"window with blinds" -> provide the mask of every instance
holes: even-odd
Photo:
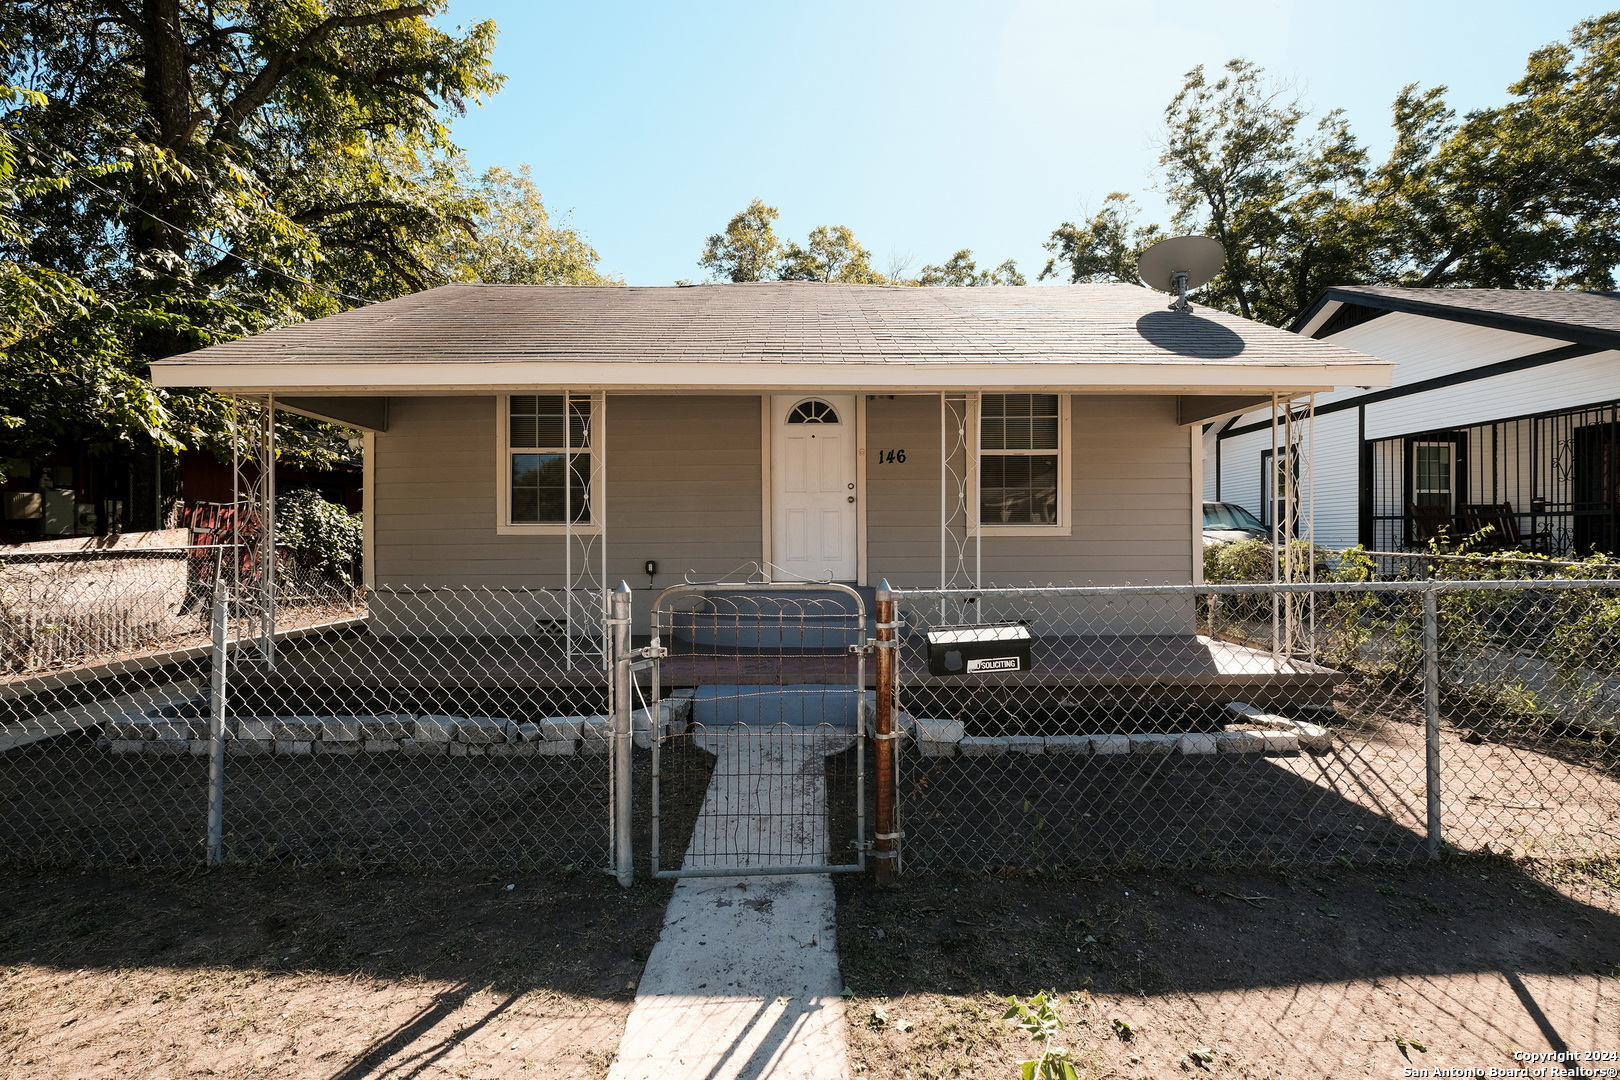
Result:
[[[591,398],[571,395],[515,395],[509,398],[508,417],[509,520],[511,524],[586,524],[592,522],[591,495]]]
[[[983,394],[980,403],[980,523],[985,526],[1008,525],[1056,525],[1060,523],[1060,462],[1062,431],[1059,396],[1050,394]]]

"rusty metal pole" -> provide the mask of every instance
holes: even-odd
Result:
[[[886,578],[876,590],[876,622],[875,657],[876,705],[874,721],[875,761],[875,877],[880,882],[894,881],[899,867],[899,834],[897,826],[894,788],[896,767],[895,744],[897,738],[894,697],[896,637],[895,604]]]

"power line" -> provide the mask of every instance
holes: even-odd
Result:
[[[79,176],[82,182],[112,199],[131,211],[140,214],[177,233],[181,234],[227,258],[235,258],[244,265],[264,273],[273,274],[340,299],[367,305],[378,303],[377,300],[346,293],[281,269],[264,264],[216,244],[198,235],[193,231],[173,224],[134,204],[118,193],[102,186],[87,177]],[[37,156],[45,157],[33,144],[11,132],[6,132],[5,137],[24,146]],[[248,305],[240,305],[270,316],[275,313]],[[71,168],[71,162],[54,161],[58,167]],[[71,158],[71,154],[59,147],[52,148]]]

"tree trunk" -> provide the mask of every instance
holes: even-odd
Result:
[[[191,129],[192,103],[189,49],[183,33],[180,0],[146,0],[140,12],[143,56],[142,92],[150,114],[150,143],[175,155],[183,164],[190,155],[185,152]],[[143,288],[150,294],[173,293],[184,279],[183,261],[193,217],[173,179],[161,177],[135,180],[133,200],[139,212],[129,222],[132,261],[149,269]]]

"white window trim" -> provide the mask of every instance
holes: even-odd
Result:
[[[1058,521],[1050,524],[1015,524],[985,523],[980,520],[981,506],[980,476],[983,392],[972,395],[971,421],[969,425],[970,523],[968,535],[1001,536],[1072,536],[1072,504],[1074,500],[1071,473],[1071,455],[1072,437],[1070,395],[1065,393],[1058,394],[1058,490]],[[1031,455],[1045,451],[1030,451]]]
[[[600,534],[603,491],[593,491],[590,522],[573,523],[513,523],[510,518],[511,460],[509,402],[512,395],[504,394],[496,396],[496,450],[497,454],[496,535],[538,535],[551,536]],[[589,397],[592,402],[590,461],[589,471],[594,487],[599,486],[603,471],[603,394],[583,394],[575,392],[568,397]],[[546,393],[543,389],[531,393]]]

